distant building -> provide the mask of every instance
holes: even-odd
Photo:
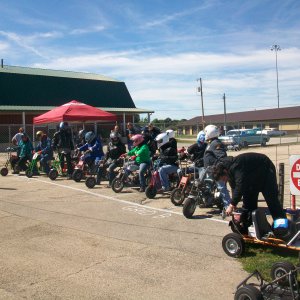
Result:
[[[262,128],[266,128],[270,127],[289,132],[299,132],[300,128],[300,106],[295,106],[293,107],[287,107],[281,108],[260,110],[230,113],[225,114],[208,115],[204,117],[204,125],[213,124],[222,128],[226,125],[226,130],[237,128],[253,128],[257,127]],[[202,115],[183,122],[178,125],[179,128],[184,135],[196,134],[198,132],[203,129],[202,119]]]
[[[34,68],[7,66],[2,63],[0,69],[0,123],[5,125],[16,124],[24,126],[32,125],[34,117],[72,100],[77,100],[115,114],[118,116],[118,122],[122,124],[124,128],[127,121],[134,122],[137,115],[142,114],[148,114],[148,119],[154,111],[146,109],[136,108],[132,99],[124,82],[100,75],[80,72],[58,71]]]

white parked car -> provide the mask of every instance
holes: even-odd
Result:
[[[271,137],[272,136],[283,136],[287,134],[287,132],[285,131],[279,130],[275,128],[266,128],[261,131],[257,131],[257,134],[265,134]]]

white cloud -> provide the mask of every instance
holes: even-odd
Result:
[[[105,30],[105,26],[104,26],[98,25],[100,26],[96,26],[84,28],[78,28],[71,30],[70,34],[75,35],[86,34],[91,33],[100,32],[104,30]]]

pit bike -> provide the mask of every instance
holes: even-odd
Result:
[[[17,151],[17,147],[8,147],[7,149],[6,147],[7,157],[7,158],[3,166],[0,171],[0,174],[3,176],[8,176],[9,166],[14,170],[13,166],[13,162],[18,160],[18,157],[16,153],[12,153]]]
[[[136,164],[135,161],[130,158],[122,157],[124,159],[123,164],[123,166],[120,171],[116,178],[113,179],[112,184],[112,190],[117,193],[120,193],[123,189],[125,187],[139,187],[140,184],[139,179],[139,165]],[[145,173],[146,185],[149,180],[150,174],[149,170]]]
[[[151,175],[150,182],[145,191],[146,197],[150,199],[154,199],[158,192],[159,193],[171,193],[168,191],[164,192],[162,189],[162,186],[159,174],[160,160],[158,159],[154,161],[152,170],[151,171]],[[170,191],[174,190],[178,185],[179,181],[179,178],[177,172],[175,173],[169,174],[169,177]]]
[[[209,208],[215,206],[222,211],[224,210],[223,198],[221,193],[216,182],[212,177],[211,173],[211,169],[209,167],[203,170],[203,174],[200,175],[200,178],[194,180],[194,181],[189,194],[187,198],[185,199],[183,207],[183,215],[187,218],[191,218],[193,215],[197,206],[201,208]]]

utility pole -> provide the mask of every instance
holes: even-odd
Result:
[[[278,77],[278,72],[277,57],[277,52],[281,50],[280,46],[275,44],[276,45],[274,45],[271,47],[271,51],[275,51],[276,61],[276,67],[277,83],[277,93],[278,107],[279,109],[279,92]]]
[[[226,99],[225,92],[223,96],[224,108],[224,131],[225,135],[227,131],[227,124],[226,109]]]
[[[204,113],[204,108],[203,99],[202,84],[202,79],[200,78],[196,80],[200,82],[199,83],[198,92],[200,92],[201,98],[202,114],[202,128],[203,130],[205,126]]]

